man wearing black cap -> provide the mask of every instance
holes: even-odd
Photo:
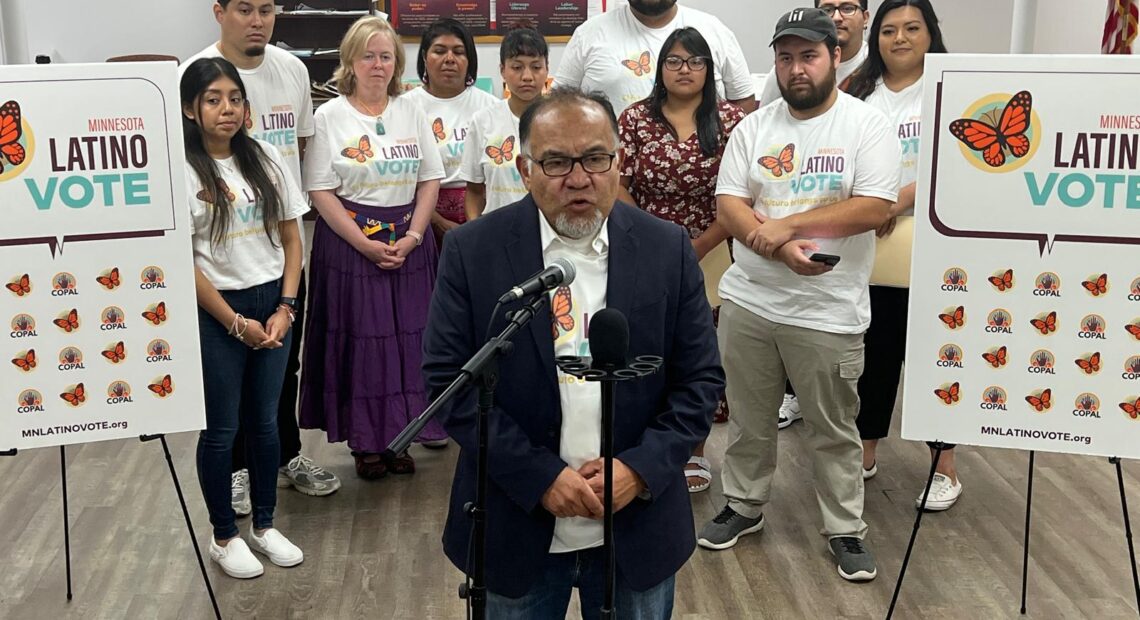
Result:
[[[899,189],[898,142],[882,113],[836,89],[836,71],[842,59],[835,26],[825,10],[807,8],[790,11],[779,20],[772,41],[776,58],[775,70],[783,100],[749,115],[733,132],[723,158],[717,186],[718,220],[737,240],[736,262],[722,278],[719,292],[724,301],[718,333],[726,375],[732,437],[725,458],[723,478],[727,507],[701,530],[697,543],[712,550],[732,547],[741,535],[761,531],[776,464],[777,418],[786,378],[796,386],[812,450],[817,499],[830,549],[844,578],[855,581],[872,580],[877,573],[873,557],[864,544],[862,450],[855,422],[858,408],[857,383],[863,369],[863,334],[870,322],[868,283],[874,255],[874,230],[884,222]]]
[[[865,35],[866,28],[869,21],[868,0],[815,0],[815,6],[830,15],[836,27],[838,45],[841,49],[841,61],[837,71],[837,82],[840,90],[846,90],[850,77],[866,60],[869,50]],[[767,105],[781,97],[774,69],[766,78],[759,100],[759,105]]]

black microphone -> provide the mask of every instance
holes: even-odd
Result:
[[[588,325],[589,335],[589,346],[594,368],[614,369],[625,368],[629,345],[629,331],[627,319],[620,311],[612,308],[604,308],[591,317]]]
[[[557,258],[552,261],[551,265],[510,290],[499,298],[499,304],[505,304],[538,293],[546,292],[561,285],[568,285],[574,280],[576,271],[572,262],[564,258]]]

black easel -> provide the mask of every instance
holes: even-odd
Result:
[[[601,455],[604,461],[604,474],[603,511],[605,562],[606,570],[604,595],[601,618],[614,618],[616,567],[613,540],[613,503],[612,486],[614,394],[617,383],[640,378],[657,372],[663,362],[661,356],[638,356],[633,363],[616,368],[614,364],[594,364],[592,359],[575,356],[561,356],[555,359],[561,372],[593,382],[601,382]],[[595,330],[594,335],[601,334]]]
[[[1138,573],[1133,542],[1121,463],[1120,457],[1112,457],[1108,461],[1115,465],[1122,507],[1125,533],[1129,551],[1129,556],[1138,614],[1140,616],[1140,577]],[[1024,534],[1022,580],[1020,613],[1024,615],[1027,611],[1027,584],[1029,553],[1031,513],[1033,490],[1033,478],[1035,466],[1035,451],[1029,451],[1029,469],[1027,479],[1026,512]],[[924,510],[919,509],[918,513],[886,618],[890,620],[893,614],[909,560]],[[941,442],[934,442],[935,453],[926,487],[923,494],[922,505],[925,506],[935,472],[935,468],[944,446]]]
[[[160,440],[191,539],[213,608],[216,620],[221,620],[222,616],[199,548],[196,541],[189,513],[180,485],[169,448],[164,434],[144,435],[139,437],[141,442],[148,442],[156,439]],[[64,532],[67,588],[66,594],[68,602],[73,599],[70,545],[69,518],[66,469],[66,446],[60,445],[60,467],[63,507]],[[17,449],[0,452],[0,457],[18,455]]]
[[[486,501],[488,470],[488,418],[494,402],[493,396],[499,377],[498,358],[509,353],[513,345],[509,340],[536,315],[548,298],[544,292],[533,296],[518,310],[510,314],[508,324],[499,335],[487,341],[461,369],[459,374],[439,396],[388,445],[384,455],[392,457],[403,453],[431,419],[449,402],[465,389],[473,381],[477,382],[479,391],[476,421],[478,441],[475,500],[464,507],[473,522],[472,559],[469,583],[465,581],[459,588],[459,597],[466,600],[474,620],[485,620],[487,592],[485,577],[486,523]]]

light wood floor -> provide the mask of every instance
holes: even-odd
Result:
[[[212,615],[159,444],[119,441],[71,448],[68,460],[75,599],[66,603],[58,449],[41,449],[0,460],[0,619],[209,619]],[[439,538],[456,448],[431,453],[415,447],[419,473],[370,483],[356,479],[344,447],[325,443],[320,433],[305,432],[306,452],[341,476],[345,487],[330,498],[310,498],[288,490],[280,494],[276,525],[306,551],[306,563],[289,571],[268,565],[264,577],[243,583],[209,568],[226,619],[463,618],[463,607],[454,594],[461,575],[443,559]],[[915,514],[913,502],[930,462],[925,445],[893,439],[880,444],[880,474],[867,486],[866,519],[872,528],[869,541],[879,560],[879,579],[863,585],[845,583],[836,573],[818,531],[819,524],[801,423],[781,432],[780,468],[764,534],[747,537],[731,551],[697,551],[677,579],[676,618],[884,618]],[[925,517],[896,618],[1018,618],[1027,453],[962,448],[958,462],[966,493],[952,511]],[[1136,613],[1114,469],[1103,459],[1039,454],[1036,478],[1028,618],[1136,618]],[[186,434],[169,438],[200,542],[208,540],[209,527],[193,468],[194,435]],[[692,497],[698,522],[713,517],[722,505],[718,482],[710,491]],[[718,425],[709,442],[709,455],[719,472],[728,428]],[[1140,505],[1136,463],[1125,463],[1126,481],[1135,505]]]

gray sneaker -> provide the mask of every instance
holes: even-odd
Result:
[[[299,455],[290,460],[286,466],[279,468],[277,482],[277,488],[287,488],[291,486],[301,493],[312,496],[326,496],[336,491],[341,487],[341,482],[334,474],[315,464],[305,456]]]
[[[761,531],[764,526],[764,519],[762,514],[755,519],[742,516],[726,505],[722,511],[702,528],[698,536],[698,544],[706,549],[721,550],[733,547],[741,536]]]
[[[241,517],[248,516],[252,510],[249,492],[249,476],[247,468],[231,473],[231,504],[236,517]]]
[[[871,581],[877,576],[877,570],[874,558],[861,539],[855,537],[845,536],[832,538],[828,541],[830,550],[837,562],[838,573],[845,579],[851,581]]]

